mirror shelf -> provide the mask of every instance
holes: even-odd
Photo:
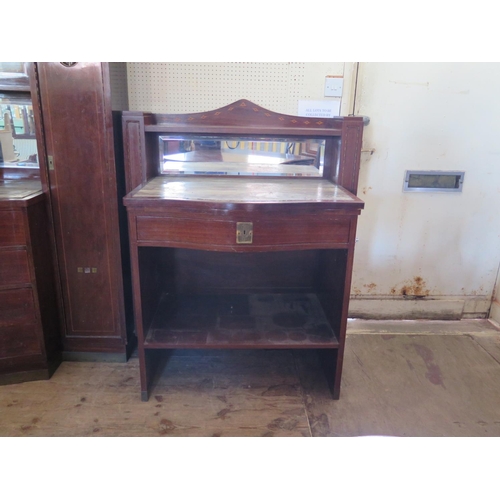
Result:
[[[160,166],[162,174],[187,175],[207,175],[305,177],[323,177],[325,152],[325,138],[267,137],[208,135],[187,135],[159,135]]]

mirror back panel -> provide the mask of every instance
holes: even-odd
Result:
[[[159,135],[160,168],[162,174],[258,176],[315,177],[322,177],[323,173],[325,153],[325,140],[320,138],[266,137],[243,136],[205,135],[183,134],[185,135]]]

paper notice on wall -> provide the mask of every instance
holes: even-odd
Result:
[[[340,115],[340,100],[298,100],[298,116],[311,117],[331,118]]]

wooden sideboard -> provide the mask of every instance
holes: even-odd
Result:
[[[128,214],[136,328],[138,339],[142,400],[148,399],[156,363],[161,353],[173,349],[315,349],[323,363],[333,397],[339,398],[357,217],[365,204],[355,196],[363,125],[363,118],[311,119],[274,113],[244,99],[218,110],[186,115],[123,114],[124,146],[129,193],[124,199]],[[238,147],[238,160],[227,165],[213,158],[233,157]],[[182,162],[188,156],[197,160],[195,166]],[[240,162],[242,155],[246,155],[252,166]],[[179,151],[189,152],[178,163]],[[311,162],[307,158],[309,146],[313,151]]]
[[[1,180],[0,185],[0,383],[8,383],[49,378],[60,363],[60,335],[56,293],[46,200],[39,181],[19,180]]]

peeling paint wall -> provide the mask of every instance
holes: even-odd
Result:
[[[497,96],[500,85],[500,63],[360,63],[355,112],[370,117],[370,124],[365,128],[358,194],[366,204],[359,221],[352,290],[353,297],[350,315],[364,317],[375,314],[384,317],[427,317],[431,318],[488,317],[500,259],[500,226],[497,221],[500,207],[500,100]],[[462,193],[411,193],[402,191],[405,170],[465,170],[465,180]]]

